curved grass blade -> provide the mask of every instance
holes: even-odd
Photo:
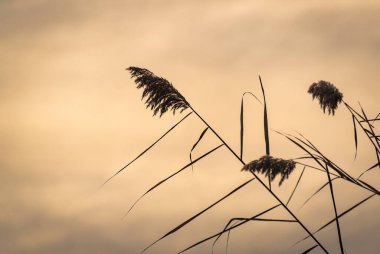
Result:
[[[308,167],[308,168],[323,172],[325,172],[325,171],[321,169],[308,164],[303,163],[299,162],[296,161],[296,165],[297,164]],[[340,177],[339,175],[332,172],[329,173],[334,176]],[[301,159],[299,158],[294,158],[296,159],[292,159],[294,160]],[[314,159],[311,157],[307,158],[310,159]],[[306,158],[305,156],[304,158]]]
[[[252,217],[237,224],[229,228],[226,228],[220,232],[206,238],[194,244],[179,252],[177,254],[183,253],[205,242],[221,235],[226,232],[230,231],[246,223],[251,220],[264,214],[280,206],[282,204],[278,204],[278,205],[272,207]]]
[[[193,151],[201,140],[209,128],[210,127],[206,127],[203,131],[200,136],[196,142],[193,146],[190,152],[190,162],[192,162],[192,153]],[[192,169],[193,171],[193,164],[191,164]]]
[[[328,181],[330,189],[331,196],[333,204],[335,216],[336,225],[337,227],[337,231],[339,239],[339,243],[341,252],[341,254],[344,254],[344,248],[340,226],[337,209],[335,198],[332,181],[331,182],[331,177],[329,171],[329,167],[326,162],[326,172],[328,177]]]
[[[317,247],[319,246],[317,245],[315,245],[313,246],[302,253],[302,254],[306,254],[310,252]]]
[[[303,163],[295,161],[296,163],[297,164],[308,167],[308,168],[312,169],[325,173],[325,171],[321,169],[308,164]],[[313,157],[309,156],[301,157],[293,159],[291,160],[306,159],[313,159]],[[330,175],[338,177],[341,177],[338,174],[331,172],[330,171]]]
[[[350,114],[354,114],[355,112],[356,116],[357,116],[362,119],[360,122],[363,121],[365,121],[364,117],[360,114],[348,104],[347,103],[343,101],[348,110],[352,113]]]
[[[267,111],[267,107],[265,93],[261,78],[259,75],[259,79],[261,87],[264,100],[264,132],[266,147],[266,155],[270,156],[270,150],[269,137],[268,120]]]
[[[259,79],[261,87],[264,100],[264,135],[266,147],[266,155],[269,156],[270,156],[270,151],[269,134],[268,121],[267,110],[267,106],[266,101],[264,88],[262,82],[261,78],[259,75]],[[270,177],[268,177],[269,187],[270,191],[271,189],[271,182]]]
[[[373,129],[373,125],[371,125],[370,121],[369,121],[367,116],[364,110],[360,104],[359,102],[359,105],[363,114],[364,118],[370,129],[371,133],[371,134],[374,138],[376,135],[374,130]],[[375,137],[375,141],[377,145],[377,149],[375,150],[379,151],[380,147],[380,142]],[[376,146],[375,147],[376,149]]]
[[[241,101],[240,118],[240,159],[243,160],[243,156],[244,138],[244,106],[243,99],[244,101],[244,96],[243,94]]]
[[[375,188],[369,184],[361,180],[359,180],[359,182],[366,186],[368,189],[370,191],[378,195],[380,195],[380,192]]]
[[[253,178],[249,180],[240,185],[230,192],[206,208],[199,212],[195,215],[185,221],[171,230],[163,236],[154,242],[144,249],[141,253],[143,253],[150,248],[160,241],[179,230],[180,229],[198,217],[216,205],[233,194],[254,180],[256,178]]]
[[[249,92],[244,92],[241,99],[240,119],[240,159],[243,160],[243,156],[244,138],[244,97],[247,93],[248,94],[252,95],[261,105],[262,103],[253,93]]]
[[[341,177],[354,183],[356,183],[356,180],[330,160],[324,155],[319,151],[317,147],[313,145],[314,144],[301,134],[299,134],[300,136],[306,140],[306,142],[305,142],[299,138],[291,135],[290,136],[296,139],[300,142],[302,143],[316,152],[319,155],[312,155],[307,151],[303,148],[303,150],[310,154],[313,158],[318,157],[322,162],[326,163],[338,173]],[[318,162],[322,168],[324,168],[321,163]]]
[[[364,110],[360,104],[359,102],[359,105],[363,114],[364,119],[367,124],[368,124],[370,131],[367,132],[367,135],[370,140],[372,143],[375,149],[376,156],[379,163],[380,164],[380,156],[379,158],[380,150],[380,141],[377,137],[375,132],[374,129],[373,124],[372,126],[369,119],[368,121],[368,118]],[[373,137],[375,141],[372,140],[371,136]],[[365,131],[366,129],[362,127]],[[377,147],[376,145],[377,143]],[[380,165],[379,166],[380,169]]]
[[[228,254],[228,249],[230,237],[231,231],[228,231],[227,235],[226,244],[226,249],[225,247],[226,254]],[[213,254],[213,250],[212,249],[212,254]],[[214,249],[214,245],[213,243],[213,247]]]
[[[363,172],[362,172],[358,178],[359,179],[366,173],[371,170],[377,167],[378,166],[380,166],[380,163],[378,162],[375,164],[374,165]]]
[[[327,182],[324,184],[315,192],[305,201],[299,209],[299,210],[303,208],[311,199],[326,187],[329,183]],[[332,178],[331,181],[333,181],[339,178],[341,178],[337,176],[337,177]]]
[[[287,207],[292,198],[296,190],[303,175],[306,168],[306,167],[305,165],[299,177],[294,189],[293,190],[286,204]]]
[[[127,216],[141,199],[147,195],[149,193],[167,181],[171,178],[178,174],[190,166],[191,166],[200,160],[212,153],[224,145],[222,144],[221,144],[208,152],[199,157],[195,160],[190,163],[189,163],[169,176],[162,180],[157,183],[149,189],[134,202],[133,204],[123,217],[123,218]]]
[[[380,117],[380,113],[378,113],[375,118],[371,119],[368,119],[368,121],[375,122],[375,121],[379,121],[380,120],[379,115]],[[362,120],[359,122],[366,122],[366,120]]]
[[[364,199],[348,209],[341,213],[338,217],[339,218],[340,218],[347,214],[362,204],[367,201],[371,198],[377,194],[371,194],[371,195]],[[334,222],[335,222],[335,218],[329,221],[318,229],[319,230],[314,231],[313,234],[314,235],[322,230]],[[307,239],[311,237],[309,236],[307,236],[297,242],[292,246],[294,246]]]
[[[296,137],[276,131],[279,134],[283,136],[310,155],[321,167],[321,168],[325,168],[324,167],[317,157],[320,156],[320,158],[339,174],[339,176],[346,180],[347,180],[362,187],[363,187],[356,179],[352,177],[342,169],[339,167],[320,152],[310,141],[306,139],[307,143],[300,139]],[[305,145],[319,154],[318,156],[313,155],[308,149],[303,146],[304,145]]]
[[[364,132],[374,147],[377,152],[380,153],[380,148],[378,143],[377,147],[376,144],[372,139],[371,137],[372,133],[363,126],[362,122],[366,122],[370,127],[373,127],[373,125],[365,118],[356,111],[350,106],[346,103],[344,101],[344,103],[346,107],[350,112],[351,114],[355,114],[356,119],[357,117],[358,117],[362,120],[358,120],[358,118],[357,121]],[[379,142],[378,138],[377,140],[376,138],[377,143]]]
[[[296,220],[282,219],[275,219],[257,218],[232,218],[225,228],[226,229],[228,229],[228,227],[231,223],[231,228],[238,223],[242,221],[246,221],[246,222],[250,221],[254,221],[273,222],[281,222],[290,223],[294,223],[298,222]],[[212,247],[212,253],[214,253],[214,248],[218,240],[220,239],[221,235],[214,240]],[[231,230],[228,230],[227,242],[226,247],[226,252],[227,252],[230,235]]]
[[[113,175],[106,180],[100,187],[100,188],[103,186],[113,178],[117,175],[124,170],[135,161],[142,156],[148,151],[162,139],[176,127],[189,116],[194,112],[190,112],[185,116],[178,122],[167,131],[159,138],[152,144],[147,148],[131,161],[127,164],[124,166]]]
[[[250,218],[233,218],[229,220],[229,221],[224,228],[222,232],[227,230],[228,234],[227,239],[227,243],[226,248],[227,250],[230,235],[231,231],[232,230],[228,230],[236,227],[234,226],[237,225],[240,221],[245,221],[243,224],[248,221],[257,219],[257,217],[261,216],[279,206],[281,205],[277,205],[258,214]],[[219,240],[223,233],[219,234],[212,244],[212,254],[217,241]],[[296,221],[291,221],[294,222]],[[230,225],[230,228],[229,227]]]
[[[357,155],[358,142],[357,135],[356,122],[355,117],[353,114],[352,117],[353,121],[354,133],[355,149],[355,155],[354,159],[356,159]]]

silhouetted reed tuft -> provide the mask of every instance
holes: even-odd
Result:
[[[341,103],[341,102],[343,98],[343,94],[331,83],[330,82],[321,80],[321,81],[312,84],[309,88],[308,93],[312,94],[313,99],[317,98],[321,107],[325,113],[327,108],[328,110],[328,114],[332,114],[334,115],[339,103]]]
[[[137,84],[137,88],[143,88],[142,100],[145,96],[147,98],[145,102],[147,108],[150,107],[154,112],[153,116],[160,112],[160,117],[169,110],[172,110],[174,115],[177,109],[181,112],[187,109],[189,105],[185,98],[178,92],[170,82],[163,78],[157,76],[149,70],[142,68],[134,67],[130,67],[126,70],[130,71],[132,78],[135,78],[135,83]]]
[[[284,180],[288,178],[295,168],[296,163],[292,160],[286,160],[279,158],[273,158],[275,157],[264,155],[260,159],[252,161],[244,166],[241,171],[247,171],[259,173],[262,173],[272,181],[274,180],[277,175],[281,175],[281,179],[278,185],[281,185]]]

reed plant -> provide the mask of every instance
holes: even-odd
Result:
[[[296,243],[311,238],[315,242],[303,253],[307,253],[319,247],[324,253],[329,253],[326,247],[317,239],[316,234],[333,223],[336,224],[341,254],[346,252],[344,245],[339,219],[363,204],[368,200],[380,194],[378,190],[360,178],[367,173],[375,168],[380,167],[380,138],[375,131],[374,122],[380,121],[379,114],[374,118],[369,118],[362,107],[360,113],[343,100],[343,95],[332,83],[325,81],[314,82],[308,90],[313,99],[317,99],[324,113],[334,115],[342,101],[351,116],[353,121],[355,148],[355,159],[357,154],[358,144],[357,126],[359,126],[373,146],[377,160],[373,165],[366,169],[356,178],[352,176],[332,161],[310,141],[300,134],[298,136],[277,132],[306,153],[305,156],[292,159],[275,158],[270,153],[268,111],[263,82],[259,75],[259,81],[262,93],[263,103],[257,96],[250,92],[246,92],[242,96],[240,114],[240,157],[219,134],[192,106],[178,90],[167,80],[146,69],[137,67],[127,67],[138,89],[142,89],[142,97],[145,101],[146,107],[152,110],[154,115],[161,116],[170,111],[174,114],[189,111],[184,117],[130,162],[124,166],[108,179],[104,184],[123,171],[142,156],[191,115],[195,115],[204,125],[204,129],[190,151],[190,162],[154,185],[141,195],[130,208],[125,215],[129,214],[142,198],[186,169],[191,168],[194,164],[223,147],[227,149],[233,158],[240,162],[242,166],[241,170],[252,174],[252,178],[242,183],[225,195],[201,211],[182,222],[142,250],[142,254],[165,238],[175,233],[221,202],[251,183],[256,182],[276,200],[277,204],[263,211],[248,218],[232,218],[222,230],[193,244],[178,253],[182,253],[214,238],[213,247],[224,233],[228,234],[228,240],[231,231],[250,221],[273,221],[297,224],[305,233],[305,237]],[[328,180],[304,202],[303,206],[328,186],[334,212],[334,217],[316,230],[312,232],[296,214],[294,210],[289,204],[294,194],[297,190],[304,174],[305,170],[317,170],[325,172]],[[264,138],[266,154],[248,163],[243,160],[244,136],[244,95],[252,95],[263,107]],[[348,209],[340,213],[337,208],[333,182],[342,180],[366,190],[370,195]],[[303,168],[291,193],[286,202],[280,199],[278,195],[273,191],[271,186],[276,177],[280,175],[279,186],[290,177],[297,165]],[[192,153],[207,132],[211,132],[219,140],[220,144],[197,158],[193,160]],[[283,207],[292,218],[288,220],[274,219],[266,219],[262,216],[279,207]],[[311,165],[307,160],[313,160],[316,165]],[[264,183],[263,177],[268,178],[268,184]]]

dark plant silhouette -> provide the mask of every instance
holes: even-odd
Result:
[[[133,160],[113,175],[108,181],[113,177],[118,174],[143,155],[190,115],[193,113],[204,123],[205,127],[198,139],[191,148],[190,155],[190,163],[181,168],[157,183],[140,196],[128,211],[126,216],[143,197],[177,175],[220,148],[225,147],[243,166],[242,171],[248,171],[254,175],[252,179],[241,184],[209,206],[175,227],[143,250],[144,252],[160,241],[184,227],[207,211],[247,185],[254,181],[259,183],[277,200],[278,204],[249,218],[232,218],[227,224],[223,230],[194,244],[180,252],[181,253],[207,241],[215,238],[213,246],[224,233],[228,233],[227,244],[231,231],[250,221],[264,221],[296,223],[306,231],[307,236],[298,242],[311,238],[317,243],[308,248],[304,253],[308,253],[317,247],[328,253],[326,249],[315,236],[316,233],[333,223],[336,222],[341,253],[344,254],[344,249],[341,230],[339,224],[339,219],[361,205],[369,199],[380,194],[377,189],[359,178],[376,167],[380,167],[380,156],[379,135],[375,134],[373,123],[380,120],[379,115],[372,119],[369,119],[362,108],[360,114],[343,101],[343,95],[332,83],[325,81],[320,81],[311,85],[308,92],[312,94],[313,99],[317,98],[322,109],[326,113],[334,115],[337,108],[342,101],[352,115],[354,126],[355,150],[357,152],[357,136],[356,123],[361,127],[374,146],[378,162],[366,170],[356,179],[329,159],[313,144],[303,136],[299,137],[277,132],[308,154],[306,156],[290,160],[275,158],[270,155],[269,132],[267,106],[263,84],[260,75],[259,79],[264,101],[264,135],[266,155],[247,164],[243,160],[244,130],[244,110],[243,99],[245,94],[250,94],[261,103],[255,95],[249,92],[244,93],[242,97],[240,115],[240,157],[236,153],[190,104],[174,87],[170,82],[163,78],[157,76],[147,69],[136,67],[127,68],[138,87],[143,89],[142,99],[146,98],[146,106],[152,110],[154,115],[159,113],[161,117],[165,112],[172,110],[174,115],[177,110],[181,113],[188,108],[193,111],[189,113],[157,140]],[[290,202],[297,189],[306,169],[324,171],[327,175],[328,181],[304,202],[303,206],[327,186],[329,187],[335,214],[335,218],[329,221],[313,233],[304,225],[289,207]],[[369,191],[372,194],[342,213],[338,213],[333,186],[334,181],[343,180]],[[279,187],[290,176],[295,169],[297,164],[302,165],[303,169],[291,194],[285,204],[271,188],[271,182],[280,174]],[[204,136],[207,131],[211,132],[220,140],[221,144],[194,160],[192,158],[192,153]],[[293,217],[289,220],[265,218],[259,217],[278,207],[282,207]],[[256,174],[264,174],[269,180],[268,186]],[[313,159],[317,166],[312,166],[302,161]]]
[[[329,82],[321,80],[321,81],[312,84],[309,88],[308,93],[311,93],[313,98],[317,98],[319,101],[319,103],[324,112],[325,112],[327,108],[329,114],[335,114],[335,111],[340,103],[341,103],[343,96],[343,95],[334,85]]]
[[[143,97],[148,96],[146,103],[148,108],[149,107],[154,110],[154,114],[160,111],[162,116],[169,108],[173,108],[173,113],[177,109],[181,108],[183,112],[183,109],[190,108],[206,126],[222,143],[234,156],[238,160],[245,166],[245,163],[211,126],[197,113],[185,99],[173,86],[170,82],[157,76],[147,69],[135,67],[126,68],[131,72],[132,77],[136,77],[135,82],[137,84],[137,88],[143,88]],[[328,253],[325,248],[297,217],[271,189],[270,185],[268,186],[258,177],[254,171],[250,171],[257,180],[285,209],[295,220],[314,240],[324,252]],[[260,83],[264,99],[264,127],[266,147],[266,153],[269,157],[269,133],[267,111],[264,89],[260,75],[259,77]],[[143,252],[165,237],[164,236],[147,247]],[[125,166],[121,169],[124,170]],[[116,174],[120,172],[120,169]]]

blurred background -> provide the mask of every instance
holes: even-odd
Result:
[[[154,117],[141,101],[141,91],[137,90],[125,68],[132,66],[144,67],[171,81],[193,106],[235,150],[239,151],[239,121],[241,94],[250,91],[261,97],[258,75],[261,75],[266,90],[270,129],[294,134],[301,132],[333,161],[355,177],[377,162],[373,149],[360,130],[358,158],[354,161],[355,148],[352,121],[349,112],[341,105],[334,117],[323,114],[318,104],[307,92],[308,85],[321,79],[330,81],[339,88],[347,102],[357,109],[359,101],[371,118],[379,114],[380,74],[380,1],[243,1],[206,0],[202,1],[98,1],[1,0],[0,5],[0,227],[0,253],[137,253],[170,230],[250,178],[250,174],[241,172],[241,164],[223,147],[181,174],[143,199],[127,217],[122,217],[136,199],[154,184],[189,162],[189,151],[205,127],[193,114],[143,157],[100,189],[99,185],[148,146],[187,113]],[[175,253],[195,242],[222,229],[231,217],[249,217],[277,203],[258,183],[254,181],[183,229],[154,246],[149,253]],[[291,248],[306,233],[296,224],[252,222],[231,232],[229,253],[300,253],[314,244],[311,239]],[[380,253],[380,223],[378,216],[380,204],[377,196],[341,219],[343,239],[347,253]],[[328,179],[322,172],[307,169],[289,206],[312,231],[334,217],[328,188],[303,208],[299,209],[303,202]],[[245,102],[246,129],[244,160],[248,162],[265,154],[262,106],[247,96]],[[368,196],[368,192],[339,180],[334,183],[338,208],[341,212]],[[305,154],[277,133],[270,132],[271,150],[274,157],[294,158]],[[316,236],[333,254],[339,250],[336,228],[333,224]],[[274,190],[283,200],[287,200],[302,170],[299,166],[280,188],[277,181],[273,184]],[[211,133],[207,133],[192,155],[194,159],[220,143]],[[371,184],[380,188],[379,172],[378,168],[362,178]],[[189,251],[189,253],[207,253],[211,251],[211,241]],[[266,217],[290,218],[283,210],[278,209]],[[217,253],[224,253],[226,241],[225,235],[216,246]]]

